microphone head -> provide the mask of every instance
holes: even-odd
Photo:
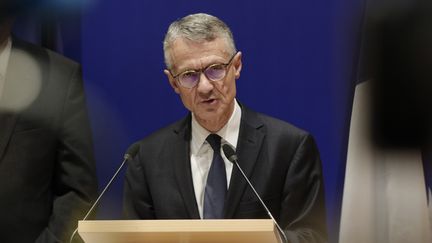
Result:
[[[127,160],[132,158],[133,157],[138,153],[140,146],[139,142],[136,142],[132,144],[127,150],[124,156],[124,159],[128,159]]]
[[[237,162],[238,158],[235,151],[234,150],[231,146],[227,144],[223,144],[222,147],[224,153],[226,157],[229,161],[233,163]]]

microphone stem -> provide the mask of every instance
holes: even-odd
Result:
[[[94,209],[105,192],[109,187],[112,183],[113,181],[117,176],[117,175],[121,170],[127,160],[125,157],[120,166],[115,173],[111,178],[110,180],[98,197],[90,209],[82,220],[85,221],[90,214]]]
[[[289,243],[284,232],[274,218],[270,211],[267,207],[265,203],[264,203],[259,195],[251,183],[248,178],[243,171],[236,160],[235,159],[235,164],[243,176],[246,180],[249,185],[249,186],[253,191],[256,196],[259,200],[261,204],[265,209],[267,213],[272,220],[276,226],[280,234],[283,238],[283,242]]]
[[[124,159],[122,162],[120,166],[111,178],[96,200],[93,204],[91,208],[89,209],[87,213],[81,221],[85,221],[88,217],[91,214],[101,198],[117,176],[126,162],[130,157],[127,153],[124,157]],[[78,228],[79,227],[77,227],[72,234],[69,242],[73,242],[72,241],[77,232]]]

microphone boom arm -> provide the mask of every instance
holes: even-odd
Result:
[[[276,226],[280,234],[283,238],[283,242],[289,243],[284,232],[275,219],[257,192],[239,165],[237,161],[238,160],[234,160],[234,163],[241,173],[246,180],[246,181],[249,185],[249,186],[252,190],[256,196],[259,200],[261,204],[265,209],[268,215],[272,220]]]
[[[274,218],[270,211],[255,189],[254,187],[244,172],[241,168],[238,162],[238,158],[234,150],[230,145],[226,144],[225,144],[221,147],[223,147],[223,151],[225,155],[228,159],[231,162],[236,165],[236,166],[256,196],[259,200],[261,204],[264,208],[266,211],[268,215],[272,220],[276,226],[280,234],[279,236],[281,241],[287,243],[288,243],[288,241],[285,233]],[[282,235],[283,239],[281,237]]]

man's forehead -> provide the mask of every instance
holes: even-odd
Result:
[[[170,54],[173,69],[180,69],[189,67],[198,68],[197,65],[205,65],[210,64],[216,62],[221,62],[226,61],[225,59],[230,56],[228,45],[225,39],[221,38],[216,39],[211,41],[203,41],[199,42],[186,39],[182,38],[177,38],[173,43],[171,47]]]

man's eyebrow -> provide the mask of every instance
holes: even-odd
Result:
[[[210,62],[209,62],[201,68],[191,68],[193,67],[177,68],[177,70],[178,70],[176,74],[179,74],[188,71],[195,71],[204,69],[211,65],[216,64],[226,64],[224,63],[229,61],[227,59],[226,61],[224,57],[216,56],[215,56],[213,60]],[[173,72],[175,68],[173,65]],[[192,66],[192,63],[191,64]]]
[[[217,64],[225,64],[225,62],[221,60],[217,61],[217,60],[210,62],[202,67],[203,68],[185,68],[182,72],[186,71],[190,71],[194,70],[195,71],[204,69],[212,65]]]

